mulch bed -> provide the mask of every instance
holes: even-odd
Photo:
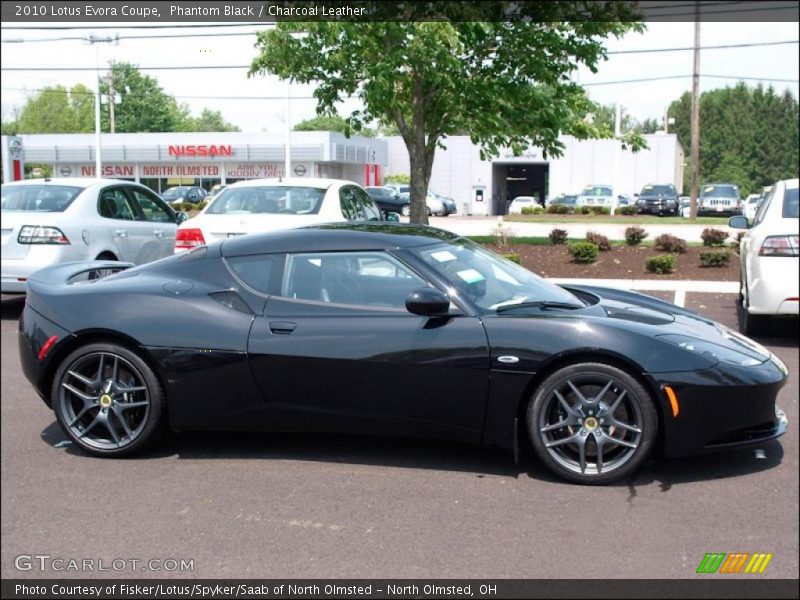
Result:
[[[686,253],[677,255],[675,267],[671,274],[661,275],[649,272],[645,268],[645,259],[663,253],[651,247],[612,247],[610,251],[600,252],[597,261],[591,264],[580,264],[572,262],[566,245],[507,244],[509,245],[486,244],[487,248],[502,254],[515,253],[520,255],[522,266],[542,276],[565,278],[641,279],[700,280],[725,281],[739,281],[739,256],[734,252],[729,263],[726,267],[705,267],[700,263],[699,254],[714,249],[701,247],[688,247]]]

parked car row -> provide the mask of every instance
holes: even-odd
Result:
[[[406,184],[391,183],[381,186],[372,186],[365,189],[371,195],[383,210],[398,212],[404,216],[410,216],[410,186]],[[428,215],[447,216],[458,211],[454,200],[429,190],[426,199]]]

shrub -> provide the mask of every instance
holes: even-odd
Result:
[[[746,232],[741,231],[737,233],[736,238],[729,243],[729,247],[733,250],[738,253],[740,247],[740,243]]]
[[[548,237],[550,238],[552,244],[556,245],[565,244],[567,240],[568,236],[568,232],[565,230],[556,228],[551,231]]]
[[[728,237],[728,233],[721,230],[710,228],[705,228],[702,233],[701,236],[704,246],[717,246],[715,247],[723,246],[725,241]]]
[[[659,250],[670,253],[686,253],[686,241],[670,234],[663,234],[654,239],[655,247]]]
[[[645,267],[650,272],[661,274],[671,273],[675,264],[676,256],[672,254],[663,254],[645,259]]]
[[[521,262],[520,255],[516,253],[505,253],[507,254],[503,254],[503,257],[517,264],[521,264]]]
[[[523,206],[521,209],[521,214],[524,215],[528,215],[533,214],[533,207]]]
[[[547,209],[547,213],[552,214],[567,214],[569,211],[569,207],[565,205],[557,204],[553,204],[555,205],[550,205]]]
[[[581,207],[589,210],[587,211],[594,215],[610,215],[610,208],[603,206],[592,206],[588,207]]]
[[[196,204],[194,208],[197,210],[202,210],[207,206],[209,202],[206,200],[204,200]]]
[[[600,251],[607,251],[611,250],[611,246],[609,241],[607,237],[603,235],[590,231],[586,232],[586,241],[596,245]]]
[[[531,210],[533,215],[543,214],[545,213],[545,209],[541,206],[533,206]]]
[[[582,206],[580,207],[576,207],[575,212],[577,214],[582,214],[587,215],[591,212],[588,206]]]
[[[626,228],[625,233],[625,238],[627,245],[632,246],[637,246],[649,235],[642,227],[634,226]]]
[[[592,263],[596,261],[599,250],[597,245],[589,242],[574,242],[569,245],[569,252],[574,262],[581,263]]]
[[[194,210],[197,208],[194,204],[186,202],[178,202],[171,205],[175,211],[187,211]]]
[[[707,267],[723,267],[728,265],[730,261],[732,253],[728,250],[723,251],[707,252],[701,252],[699,256],[702,264]]]
[[[616,214],[628,216],[636,215],[638,212],[637,206],[633,205],[629,205],[620,207],[616,210]]]

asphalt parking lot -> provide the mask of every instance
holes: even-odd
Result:
[[[174,436],[145,458],[114,460],[92,459],[68,445],[53,416],[20,373],[16,331],[22,300],[8,299],[2,301],[2,577],[185,577],[588,578],[691,578],[706,552],[766,552],[775,554],[764,575],[739,577],[798,578],[798,321],[777,324],[769,338],[758,339],[785,361],[791,375],[778,400],[791,422],[786,436],[757,448],[679,460],[660,459],[649,465],[629,484],[600,488],[581,487],[556,480],[529,455],[516,467],[508,454],[496,449],[437,442],[353,437],[256,434],[186,434]],[[192,572],[124,570],[90,573],[17,570],[14,557],[34,554],[78,560],[194,560]],[[688,294],[686,305],[731,326],[738,322],[734,294]]]

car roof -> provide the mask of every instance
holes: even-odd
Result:
[[[337,223],[323,224],[294,229],[243,236],[224,240],[221,245],[221,252],[224,257],[231,257],[267,253],[372,250],[382,250],[390,248],[407,248],[457,240],[459,236],[451,232],[427,226],[387,222],[379,223]]]
[[[2,185],[62,185],[85,188],[97,185],[130,184],[141,185],[131,181],[115,179],[110,179],[102,178],[98,179],[92,178],[62,177],[60,178],[49,178],[27,179],[19,181],[5,183]]]
[[[799,185],[800,179],[796,178],[795,179],[791,179],[785,180],[783,182],[786,188],[789,189],[795,189],[799,187]]]

